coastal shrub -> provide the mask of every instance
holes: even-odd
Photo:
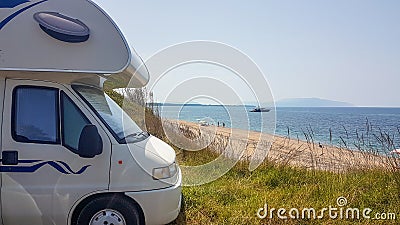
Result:
[[[326,152],[327,149],[319,149],[319,145],[315,143],[310,127],[306,133],[308,141],[303,144],[298,140],[287,137],[278,142],[274,143],[266,160],[254,171],[248,171],[249,157],[245,155],[240,162],[221,178],[213,182],[199,186],[183,188],[185,208],[173,224],[399,224],[400,212],[400,174],[398,156],[381,155],[367,145],[365,137],[360,138],[360,143],[356,143],[362,151],[353,151],[349,153],[347,149],[337,148],[335,152]],[[398,217],[394,220],[338,219],[331,219],[327,217],[320,219],[279,219],[276,215],[271,219],[261,219],[256,216],[257,210],[267,203],[270,208],[313,207],[317,209],[336,205],[336,199],[342,196],[347,199],[349,207],[370,208],[377,212],[392,212]],[[217,135],[209,146],[200,151],[186,151],[176,146],[173,146],[177,153],[177,161],[182,165],[201,165],[216,158],[226,146],[229,141],[225,138]],[[133,118],[141,111],[145,114],[146,127],[149,132],[168,142],[163,128],[164,124],[154,105],[139,103],[127,103],[123,106]],[[187,138],[206,143],[211,136],[200,132],[200,128],[181,128],[170,125],[169,129],[174,129]],[[119,105],[123,100],[123,96],[113,92],[106,91]],[[376,136],[388,146],[393,145],[389,135]],[[306,167],[296,164],[299,158],[304,160],[311,166]],[[328,154],[333,155],[331,161],[321,160]],[[270,143],[260,143],[267,148]],[[343,145],[349,145],[344,138]],[[195,135],[204,135],[201,139]],[[386,165],[379,168],[375,165]],[[353,156],[346,158],[342,156]],[[249,143],[247,147],[253,144]]]

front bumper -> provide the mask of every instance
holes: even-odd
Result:
[[[135,192],[127,192],[124,194],[135,200],[139,205],[143,211],[145,219],[146,224],[149,225],[166,224],[176,219],[180,211],[181,207],[181,186],[182,178],[180,168],[178,171],[178,182],[173,186],[167,188],[155,190]]]

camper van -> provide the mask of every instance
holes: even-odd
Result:
[[[118,28],[105,12],[91,1],[83,0],[2,0],[0,4],[0,142],[1,150],[0,169],[1,173],[0,186],[0,224],[8,225],[57,224],[103,224],[113,225],[129,224],[165,224],[174,220],[180,211],[181,203],[181,172],[175,161],[176,155],[170,146],[140,128],[103,90],[103,82],[112,79],[116,87],[141,87],[147,85],[149,74],[141,59],[129,46]]]

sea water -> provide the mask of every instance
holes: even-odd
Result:
[[[160,107],[160,113],[163,118],[183,120],[193,122],[206,121],[211,125],[217,125],[242,129],[272,133],[282,136],[323,144],[328,144],[355,149],[386,151],[400,147],[400,108],[347,107],[279,107],[268,112],[249,112],[254,107],[248,106],[225,106],[199,105],[193,106],[188,105],[184,106],[164,106]]]

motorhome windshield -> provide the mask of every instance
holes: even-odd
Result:
[[[115,138],[117,139],[119,143],[131,143],[140,141],[145,139],[150,135],[146,132],[142,131],[136,123],[122,110],[120,106],[113,101],[110,97],[101,90],[91,87],[78,85],[74,85],[73,88],[87,103],[92,109],[101,119],[106,125]]]

